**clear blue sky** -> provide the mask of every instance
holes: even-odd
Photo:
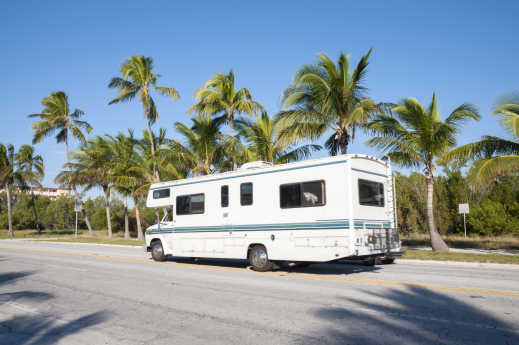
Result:
[[[256,99],[273,115],[279,110],[281,92],[291,83],[294,72],[302,65],[316,61],[316,54],[322,52],[336,59],[341,52],[351,53],[354,64],[370,47],[374,48],[367,78],[370,96],[377,101],[397,101],[410,96],[429,104],[433,91],[437,92],[444,116],[463,102],[475,103],[483,117],[482,121],[468,126],[459,138],[460,144],[472,141],[485,134],[505,136],[490,110],[501,94],[519,89],[518,1],[390,1],[293,1],[157,1],[14,1],[4,2],[0,15],[1,65],[2,79],[0,86],[0,142],[19,145],[31,143],[32,133],[27,115],[41,110],[41,99],[53,91],[64,90],[69,96],[71,106],[83,109],[97,136],[133,128],[138,133],[146,126],[139,103],[107,106],[117,92],[106,87],[110,78],[117,75],[122,61],[134,54],[154,57],[156,71],[161,74],[160,84],[174,87],[180,92],[181,100],[177,101],[156,97],[161,118],[154,128],[165,127],[172,136],[174,121],[190,121],[185,111],[193,102],[193,92],[216,72],[234,69],[239,87],[248,87]],[[45,157],[46,171],[45,185],[50,185],[64,162],[64,146],[49,138],[35,148]],[[377,154],[363,144],[367,137],[360,135],[349,152]]]

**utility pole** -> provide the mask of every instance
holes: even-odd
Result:
[[[75,217],[75,237],[79,236],[78,235],[78,212],[81,212],[82,208],[82,206],[80,202],[76,201],[74,205]]]

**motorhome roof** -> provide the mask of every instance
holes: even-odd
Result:
[[[251,169],[240,169],[233,171],[224,172],[207,175],[197,176],[184,179],[160,182],[160,183],[151,184],[150,189],[154,189],[174,186],[178,184],[195,183],[201,181],[205,181],[214,179],[217,180],[230,177],[236,177],[250,174],[252,170],[255,173],[259,173],[272,170],[286,170],[287,168],[311,165],[318,165],[327,162],[337,162],[337,163],[351,159],[360,158],[367,159],[378,162],[384,165],[388,163],[375,157],[363,154],[347,154],[336,156],[321,158],[307,160],[268,166],[264,167],[255,167],[253,164]]]

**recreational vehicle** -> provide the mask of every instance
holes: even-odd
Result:
[[[154,260],[163,261],[167,256],[248,259],[253,269],[260,271],[270,270],[281,262],[307,264],[315,262],[326,262],[348,258],[363,259],[372,265],[378,257],[390,262],[402,252],[397,229],[395,194],[391,168],[389,163],[366,155],[349,154],[344,155],[277,165],[264,162],[248,162],[235,171],[152,184],[147,199],[147,207],[164,209],[165,216],[159,223],[145,229],[146,250],[151,253]]]

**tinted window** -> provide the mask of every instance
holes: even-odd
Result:
[[[384,205],[384,188],[382,183],[359,179],[358,181],[359,191],[359,202],[361,205],[383,207]]]
[[[169,188],[167,189],[162,189],[153,191],[153,199],[165,198],[170,196],[170,190]]]
[[[197,194],[193,195],[178,196],[176,199],[176,214],[178,215],[199,214],[204,213],[205,203],[205,198],[204,194]]]
[[[221,186],[221,207],[228,207],[229,205],[229,189],[227,185],[223,186]]]
[[[205,199],[204,194],[198,194],[196,195],[192,195],[191,198],[191,213],[195,214],[204,213],[204,207]]]
[[[306,182],[281,185],[280,188],[280,204],[281,208],[309,207],[316,206],[321,206],[325,204],[325,185],[324,181],[314,181],[310,182]]]
[[[253,187],[252,183],[242,183],[240,186],[240,202],[242,206],[251,205],[252,205],[253,201]]]
[[[281,208],[285,208],[300,207],[301,205],[301,184],[287,184],[280,186],[280,204]]]
[[[176,199],[176,214],[179,215],[183,215],[190,214],[190,196],[178,196]]]
[[[303,206],[319,206],[324,205],[324,181],[315,181],[309,182],[302,183],[302,202]]]

